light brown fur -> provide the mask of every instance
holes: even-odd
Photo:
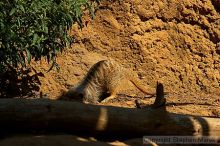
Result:
[[[87,103],[105,102],[115,97],[118,91],[118,88],[122,82],[122,80],[128,80],[132,82],[139,90],[146,94],[151,95],[155,95],[155,92],[149,92],[150,89],[144,86],[138,78],[136,74],[133,72],[123,67],[116,62],[112,60],[102,60],[93,65],[90,69],[87,74],[81,82],[75,87],[71,88],[68,92],[64,94],[65,97],[77,99]]]

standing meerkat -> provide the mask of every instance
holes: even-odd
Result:
[[[150,89],[144,86],[138,78],[136,74],[128,69],[125,68],[120,65],[116,62],[112,60],[102,60],[93,65],[90,69],[87,74],[81,82],[75,87],[70,88],[63,96],[65,97],[83,101],[85,103],[90,103],[105,102],[115,97],[118,91],[118,88],[122,82],[122,80],[128,80],[134,84],[137,88],[145,94],[153,96],[154,94],[155,96],[155,92],[156,91],[152,92],[152,88]]]

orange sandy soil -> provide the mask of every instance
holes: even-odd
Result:
[[[43,59],[39,62],[33,62],[31,66],[38,71],[43,73],[45,77],[39,77],[41,82],[40,91],[36,92],[36,98],[41,91],[44,98],[56,99],[61,94],[61,90],[65,90],[74,85],[81,80],[91,66],[99,60],[111,58],[117,61],[125,67],[129,68],[138,74],[140,79],[147,85],[151,87],[155,87],[157,81],[162,82],[165,88],[165,91],[170,93],[166,96],[167,100],[167,111],[184,114],[215,117],[220,117],[220,2],[217,0],[174,0],[168,1],[164,0],[160,1],[142,0],[114,0],[102,2],[96,13],[95,19],[92,21],[86,12],[83,18],[84,27],[81,30],[78,25],[74,25],[70,31],[74,38],[74,42],[71,47],[58,55],[57,60],[60,67],[59,72],[55,70],[48,72],[46,71],[50,66]],[[126,83],[121,88],[120,95],[116,98],[104,104],[115,106],[135,108],[135,100],[139,99],[143,105],[149,105],[154,102],[154,98],[150,99],[143,99],[144,95],[139,91],[130,83]]]

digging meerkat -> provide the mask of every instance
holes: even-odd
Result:
[[[117,96],[116,95],[118,91],[118,88],[122,82],[122,80],[128,80],[136,86],[139,90],[145,94],[152,96],[153,96],[157,93],[153,92],[151,92],[155,89],[145,87],[138,78],[136,74],[132,71],[123,67],[123,66],[112,60],[101,60],[92,66],[89,70],[87,74],[81,82],[75,87],[70,88],[67,92],[62,95],[65,97],[83,101],[85,103],[89,103],[106,102],[111,99],[112,99]]]

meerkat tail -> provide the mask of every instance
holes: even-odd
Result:
[[[142,92],[149,95],[156,95],[156,92],[149,88],[148,88],[142,84],[140,80],[136,77],[133,75],[129,75],[129,80]]]

